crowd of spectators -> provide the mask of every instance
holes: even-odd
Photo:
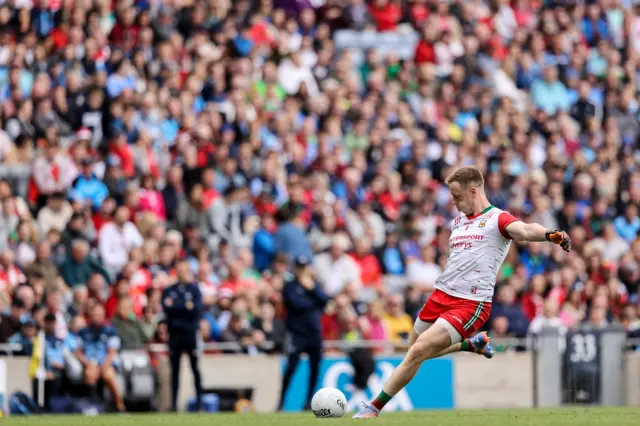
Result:
[[[10,0],[0,1],[0,305],[0,342],[23,343],[27,351],[38,328],[45,328],[75,351],[87,322],[107,322],[116,329],[124,350],[167,341],[160,294],[175,278],[174,264],[186,258],[205,298],[201,332],[204,341],[240,341],[242,352],[281,351],[284,343],[281,291],[293,258],[303,255],[312,260],[318,282],[331,298],[321,325],[326,340],[399,341],[409,335],[413,320],[447,261],[449,222],[458,214],[442,181],[457,166],[475,164],[486,174],[488,200],[522,219],[569,232],[574,245],[571,254],[542,243],[513,244],[499,276],[490,327],[493,337],[523,337],[549,323],[567,329],[585,322],[597,328],[619,321],[632,333],[640,332],[638,285],[640,277],[640,187],[639,152],[640,5],[636,1],[380,0]],[[386,33],[412,44],[411,55],[368,47],[361,36],[377,37],[384,48]],[[351,48],[339,48],[337,35],[350,39]]]

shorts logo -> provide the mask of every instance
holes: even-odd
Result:
[[[459,318],[455,316],[452,316],[453,318],[461,324],[462,324],[462,320]]]
[[[471,293],[473,294],[477,294],[477,288],[476,286],[472,286],[471,289]]]
[[[487,222],[488,221],[484,220],[480,222],[478,226],[480,228],[484,228]]]

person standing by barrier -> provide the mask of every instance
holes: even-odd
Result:
[[[201,381],[201,376],[198,363],[201,349],[199,332],[202,309],[202,295],[197,284],[193,280],[188,261],[180,261],[176,267],[178,282],[166,288],[163,293],[162,301],[169,333],[169,353],[172,371],[172,410],[177,412],[177,399],[179,386],[180,368],[180,363],[183,352],[188,354],[194,379],[197,407],[201,407],[202,386]]]
[[[288,358],[287,366],[283,381],[279,410],[283,408],[285,395],[302,353],[306,353],[309,357],[310,373],[305,409],[309,409],[311,400],[315,389],[318,377],[322,355],[321,316],[329,298],[313,278],[309,258],[305,256],[297,256],[294,261],[295,267],[295,273],[293,278],[284,283],[283,298],[287,313],[286,326],[289,335]]]

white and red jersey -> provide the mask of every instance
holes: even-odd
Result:
[[[506,231],[506,227],[517,219],[510,214],[495,207],[491,206],[480,213],[470,217],[463,214],[456,217],[451,223],[450,252],[444,272],[436,279],[435,288],[455,297],[482,302],[490,302],[493,296],[496,279],[500,268],[508,252],[511,240]]]

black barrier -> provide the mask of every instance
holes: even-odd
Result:
[[[563,357],[562,369],[563,403],[568,404],[601,404],[601,331],[592,329],[579,329],[566,334],[566,347]]]

